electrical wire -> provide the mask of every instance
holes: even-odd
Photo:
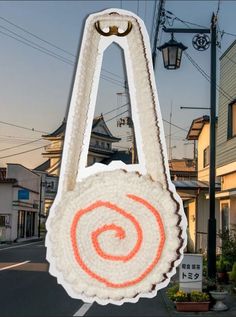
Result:
[[[43,140],[43,138],[39,138],[39,139],[28,142],[21,144],[6,148],[2,149],[0,149],[0,153],[1,152],[17,148],[27,145],[37,142]]]
[[[66,50],[51,42],[39,36],[34,33],[31,32],[25,28],[24,28],[20,26],[15,23],[14,23],[8,19],[4,18],[5,17],[0,16],[0,19],[17,28],[24,32],[41,41],[52,47],[56,48],[56,49],[61,51],[73,57],[76,57],[76,55],[72,53],[67,50]],[[105,69],[106,68],[102,68],[102,70],[113,75],[114,76],[119,77],[119,78],[123,79],[123,77]],[[19,35],[16,32],[17,36]]]
[[[33,129],[35,128],[30,128],[22,126],[7,122],[3,121],[0,121],[0,124],[2,124],[15,127],[18,128],[24,129],[27,130],[34,132],[47,134],[49,133],[44,131]]]
[[[24,32],[41,41],[59,50],[60,50],[69,55],[75,57],[75,55],[68,51],[58,46],[53,43],[48,41],[37,35],[18,25],[5,18],[1,16],[0,15],[0,19],[17,28]]]
[[[72,66],[74,66],[74,63],[71,61],[62,57],[60,57],[60,55],[54,53],[50,53],[50,51],[46,49],[42,49],[36,44],[38,46],[35,46],[29,43],[27,43],[31,41],[26,40],[28,41],[26,42],[13,36],[2,31],[0,31],[0,34],[2,34],[16,40],[16,41],[20,42],[45,54],[55,58],[58,60],[63,62]],[[102,79],[114,84],[122,87],[125,88],[125,86],[121,84],[123,83],[122,82],[116,79],[114,79],[106,75],[101,75],[101,77]],[[110,71],[109,73],[111,73]]]
[[[108,120],[106,120],[106,123],[111,121],[120,116],[123,115],[123,114],[128,112],[128,110],[125,111],[113,117]]]
[[[127,103],[116,108],[103,114],[103,116],[107,115],[111,113],[124,107],[130,104],[129,103],[128,101]]]
[[[0,158],[1,159],[3,159],[11,157],[16,156],[27,153],[40,149],[46,147],[44,146],[46,145],[42,146],[28,150],[22,152],[18,152],[18,153],[5,156],[1,157]]]
[[[201,28],[209,28],[205,26],[204,26],[194,23],[181,19],[171,12],[171,11],[166,10],[164,11],[173,16],[174,16],[174,19],[179,21],[180,22],[184,23],[185,25],[187,24],[200,27]],[[169,19],[171,19],[170,16]],[[168,16],[167,17],[168,19]]]
[[[186,132],[187,132],[189,131],[179,126],[168,121],[169,120],[162,119],[163,121],[173,126],[174,127],[175,127]]]
[[[210,81],[210,77],[197,63],[187,52],[184,52],[184,53],[191,63],[202,75],[209,83]],[[217,84],[216,83],[216,87],[217,91],[230,101],[232,101],[234,98],[231,96],[223,89]]]
[[[53,55],[55,55],[55,57],[57,57],[66,61],[70,63],[74,64],[74,62],[54,52],[28,39],[9,29],[1,25],[0,24],[0,28],[1,28],[13,35],[16,36],[24,41],[25,41],[33,45],[34,46],[38,47],[40,49],[44,50],[44,51],[49,53]]]

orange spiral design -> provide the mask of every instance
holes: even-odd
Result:
[[[120,227],[114,224],[105,225],[92,232],[92,243],[98,255],[103,258],[110,261],[121,261],[126,262],[132,259],[140,249],[143,241],[143,235],[141,227],[133,215],[132,215],[116,205],[107,201],[97,201],[86,208],[79,210],[75,215],[72,222],[70,233],[73,250],[75,258],[80,267],[92,278],[112,288],[121,288],[135,285],[141,281],[151,272],[158,262],[161,256],[165,241],[165,232],[162,220],[158,210],[153,207],[150,203],[142,198],[128,193],[127,197],[144,206],[152,213],[156,220],[157,228],[160,233],[160,241],[156,251],[155,257],[148,267],[136,278],[122,283],[114,283],[99,275],[90,270],[86,263],[82,260],[76,239],[76,229],[81,217],[99,207],[106,207],[120,214],[132,222],[137,232],[137,240],[133,249],[126,255],[114,255],[104,252],[101,248],[98,241],[98,236],[103,233],[109,230],[115,231],[118,238],[123,239],[125,238],[125,231]]]

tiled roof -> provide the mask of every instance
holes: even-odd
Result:
[[[198,140],[198,138],[201,132],[203,127],[205,124],[210,122],[210,117],[207,115],[205,115],[201,117],[193,120],[190,128],[187,135],[186,139],[191,140]]]
[[[66,126],[66,122],[64,119],[62,123],[54,132],[50,133],[52,134],[43,135],[43,137],[56,137],[62,134],[64,134]]]
[[[33,169],[37,171],[43,171],[41,172],[47,171],[47,170],[50,166],[50,160],[49,159],[47,160],[35,168]]]
[[[198,189],[204,189],[208,190],[209,186],[209,182],[205,181],[190,180],[186,180],[180,181],[176,180],[178,181],[173,181],[173,182],[177,189],[187,189],[191,190]],[[218,190],[220,190],[220,185],[219,183],[215,183],[215,188]]]
[[[171,159],[173,160],[169,161],[169,165],[170,171],[177,172],[177,171],[186,172],[196,172],[196,165],[194,160],[192,159]]]
[[[115,153],[108,158],[103,160],[102,163],[104,164],[108,164],[112,162],[112,161],[119,160],[127,164],[131,164],[132,162],[132,153],[128,151],[116,151]]]

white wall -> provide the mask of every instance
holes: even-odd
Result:
[[[30,170],[19,164],[7,164],[7,178],[13,178],[17,179],[19,185],[28,189],[29,189],[40,192],[39,191],[40,185],[40,176]]]

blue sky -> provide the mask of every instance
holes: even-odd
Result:
[[[155,1],[88,1],[0,1],[0,39],[1,43],[0,56],[0,85],[1,89],[0,104],[1,121],[42,131],[51,132],[59,126],[63,119],[67,107],[75,60],[81,39],[84,21],[89,14],[108,8],[121,8],[132,11],[137,14],[143,19],[150,35],[151,31]],[[197,110],[180,110],[179,106],[209,107],[209,83],[190,63],[185,56],[182,61],[182,67],[176,71],[168,71],[163,68],[161,55],[158,55],[157,66],[155,74],[162,113],[164,119],[169,120],[171,103],[173,111],[172,122],[183,128],[188,129],[193,119],[208,113]],[[1,159],[1,157],[36,148],[46,144],[42,140],[36,141],[41,138],[42,133],[17,128],[0,123],[0,167],[7,162],[17,162],[32,168],[44,160],[41,155],[42,149],[16,156]],[[121,83],[125,73],[121,67],[120,49],[111,46],[105,55],[102,74],[107,80],[102,79],[100,84],[96,113],[106,112],[115,108],[126,101],[122,99],[117,98],[117,93],[124,91]],[[182,20],[208,27],[210,23],[212,12],[217,10],[218,1],[175,1],[166,1],[165,9],[170,11]],[[219,27],[226,32],[236,34],[235,18],[236,1],[220,1],[219,20]],[[192,35],[177,34],[176,39],[183,42],[188,48],[188,53],[209,75],[210,71],[210,49],[204,52],[198,52],[192,48]],[[173,157],[192,156],[192,145],[184,145],[185,131],[172,127],[172,144],[177,146],[173,151]],[[26,45],[11,37],[15,37],[23,41],[29,40],[61,56],[64,62]],[[21,27],[66,51],[59,50],[42,42],[10,24],[5,19]],[[225,34],[221,40],[221,47],[218,51],[218,58],[236,37]],[[116,130],[116,120],[110,120],[109,125],[116,135],[125,136],[128,130]],[[4,149],[22,144],[35,140],[34,143],[8,150]],[[162,33],[160,45],[169,39],[169,35]],[[186,27],[182,23],[175,20],[173,26]],[[116,112],[105,118],[108,120],[120,112]],[[166,136],[169,132],[169,125],[165,123]],[[110,75],[107,71],[114,73],[119,76]],[[113,78],[113,83],[109,82],[109,78]]]

